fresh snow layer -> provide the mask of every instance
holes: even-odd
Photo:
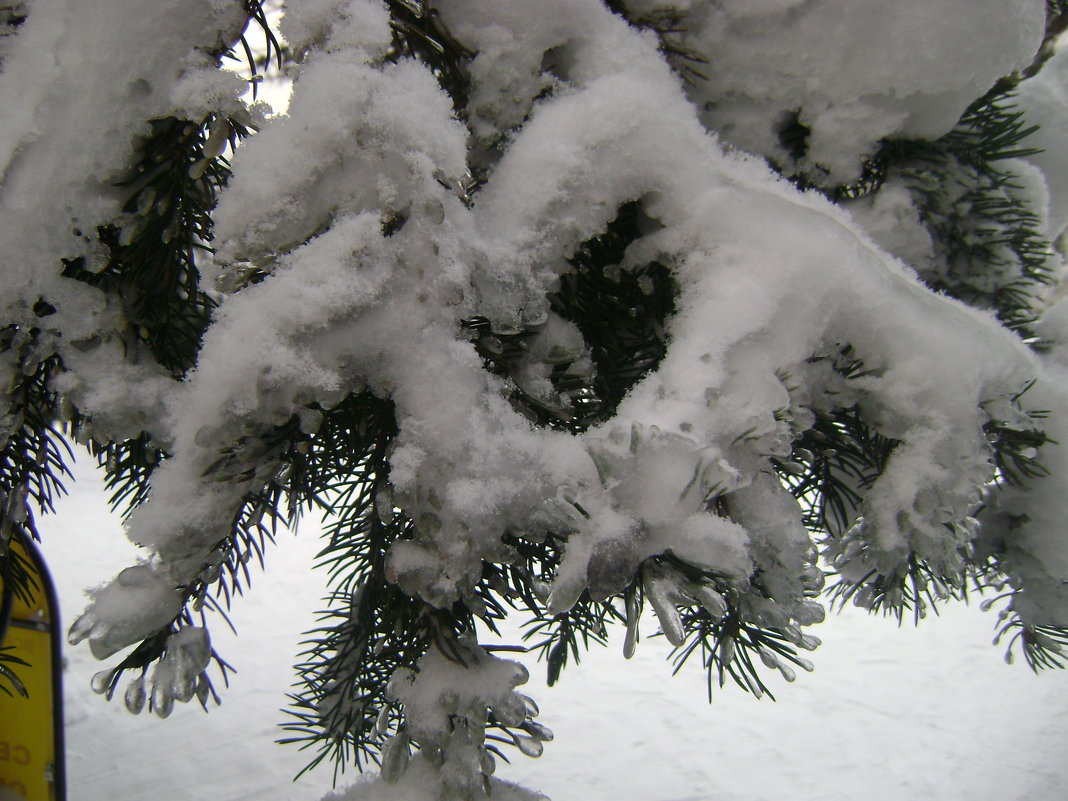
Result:
[[[532,676],[524,688],[543,708],[541,720],[557,734],[538,760],[515,755],[512,766],[499,764],[497,777],[536,787],[557,801],[778,801],[824,801],[828,798],[910,801],[920,798],[963,801],[996,797],[1008,801],[1062,798],[1068,793],[1068,771],[1062,757],[1068,745],[1068,674],[1033,675],[1022,665],[1007,666],[990,642],[995,617],[974,607],[948,606],[916,628],[849,608],[814,629],[826,642],[815,655],[816,671],[790,683],[771,681],[778,702],[758,701],[733,686],[718,690],[708,706],[702,671],[689,664],[673,678],[663,638],[642,639],[632,661],[621,659],[622,630],[605,649],[597,648],[565,671],[555,688],[544,687],[544,664],[525,658]],[[332,786],[329,765],[291,782],[310,755],[275,743],[292,675],[289,665],[323,591],[321,573],[308,569],[320,544],[311,521],[296,537],[284,532],[267,556],[269,572],[255,577],[252,590],[234,606],[235,638],[215,626],[216,645],[237,670],[221,706],[206,715],[195,704],[177,706],[169,719],[129,715],[119,699],[109,703],[89,691],[89,678],[101,667],[83,647],[66,650],[65,686],[69,801],[141,801],[165,791],[172,801],[318,801]],[[64,618],[69,621],[82,608],[82,588],[109,577],[132,556],[117,519],[106,512],[103,490],[87,456],[79,454],[78,480],[56,516],[43,518],[44,554],[57,584]],[[355,780],[346,772],[339,787]]]
[[[164,372],[149,359],[139,361],[124,350],[121,334],[128,324],[115,303],[85,283],[61,278],[62,259],[84,258],[86,268],[97,273],[106,265],[107,250],[95,237],[99,226],[128,222],[121,212],[130,191],[117,185],[128,174],[134,150],[150,130],[148,120],[173,116],[198,122],[209,113],[245,113],[239,101],[246,84],[235,74],[218,70],[212,52],[235,41],[245,20],[241,0],[180,0],[163,11],[155,0],[111,0],[89,3],[78,0],[37,0],[27,5],[28,17],[5,46],[0,81],[0,237],[5,249],[0,306],[4,324],[40,328],[38,359],[57,349],[64,361],[63,391],[95,425],[100,436],[129,437],[150,426],[162,437],[156,417],[168,385]],[[57,309],[45,324],[31,310],[40,299]]]
[[[237,0],[183,0],[165,16],[144,0],[37,0],[23,30],[4,46],[0,90],[0,235],[7,250],[1,303],[24,340],[39,323],[38,346],[28,357],[11,347],[1,366],[5,382],[57,350],[66,368],[54,385],[104,438],[149,433],[173,454],[153,475],[150,498],[129,517],[126,534],[147,556],[95,590],[70,635],[108,657],[151,634],[181,606],[173,588],[206,580],[226,556],[218,545],[249,495],[280,474],[281,459],[254,446],[295,413],[311,435],[326,408],[363,389],[394,401],[399,432],[389,453],[392,500],[416,521],[416,536],[389,549],[386,578],[439,608],[468,596],[485,562],[509,561],[500,533],[567,535],[566,551],[546,604],[553,612],[568,610],[586,587],[601,597],[620,590],[645,558],[670,551],[728,581],[744,612],[779,627],[815,624],[824,612],[805,597],[816,556],[797,504],[772,473],[819,413],[859,406],[872,428],[901,442],[859,507],[860,523],[837,535],[837,567],[848,577],[894,573],[915,556],[951,578],[959,576],[983,504],[1006,540],[1006,568],[1026,622],[1064,624],[1068,617],[1060,484],[986,501],[993,470],[984,424],[1024,417],[1010,402],[1035,376],[1050,378],[1033,396],[1059,416],[1050,464],[1068,473],[1068,383],[987,314],[928,291],[897,256],[924,259],[910,202],[892,193],[857,218],[776,178],[761,157],[782,160],[777,132],[793,117],[810,131],[806,170],[843,182],[883,136],[939,136],[997,77],[1029,64],[1042,37],[1042,0],[969,0],[689,2],[692,36],[681,44],[709,53],[708,76],[685,87],[664,61],[655,41],[594,0],[441,0],[442,19],[472,51],[470,139],[427,68],[411,60],[383,63],[390,36],[386,6],[371,0],[293,0],[284,29],[301,57],[288,115],[278,115],[234,155],[234,179],[218,201],[218,254],[206,271],[220,304],[195,369],[180,383],[123,350],[124,315],[93,288],[57,277],[61,257],[101,265],[90,234],[102,223],[125,223],[116,187],[149,117],[239,111],[240,80],[216,71],[211,52],[233,40],[242,17]],[[655,260],[668,265],[679,288],[666,357],[625,399],[613,419],[580,435],[533,427],[508,401],[509,384],[486,370],[460,324],[478,315],[500,333],[536,332],[516,379],[551,401],[551,353],[590,359],[577,328],[549,313],[549,299],[574,252],[630,202],[640,202],[648,224],[618,265],[622,271]],[[190,678],[204,662],[206,633],[177,634],[146,692],[161,711],[192,696]],[[664,753],[649,745],[648,775],[695,777],[669,793],[735,794],[732,759],[672,758],[677,732]],[[680,637],[672,597],[686,588],[667,573],[648,577],[646,591],[668,639]],[[472,708],[515,703],[504,662],[485,660],[489,684],[466,698]],[[1049,198],[1051,232],[1064,215],[1060,184],[1019,168],[1029,196]],[[771,723],[747,744],[767,764],[794,750]],[[432,726],[439,709],[399,675],[391,692],[425,713],[409,725]],[[618,737],[650,724],[618,725],[618,709],[644,704],[632,691],[597,707]],[[911,765],[939,749],[894,760],[894,778],[877,785],[911,793]],[[866,371],[848,383],[828,366],[847,345]],[[288,604],[302,570],[280,576],[277,594]],[[468,167],[484,171],[486,185],[467,203]],[[859,673],[835,678],[834,690],[857,681],[870,704],[871,687]],[[59,308],[44,323],[31,312],[39,298]],[[578,734],[605,755],[623,743]],[[712,496],[730,508],[729,521],[707,511]],[[1000,712],[993,725],[1038,725]],[[882,743],[863,751],[862,763],[884,758]],[[986,759],[971,771],[1006,769],[1002,760]],[[632,0],[632,10],[657,12],[657,1]],[[256,270],[270,277],[246,287],[241,278]],[[1001,702],[1001,682],[979,688]],[[748,582],[758,570],[767,598]],[[215,470],[225,453],[233,470]]]
[[[993,86],[998,79],[1028,65],[1043,41],[1046,7],[1044,0],[775,0],[695,0],[675,5],[653,0],[628,0],[626,6],[652,10],[672,5],[690,9],[685,27],[691,31],[678,37],[684,45],[707,57],[707,62],[692,65],[703,77],[695,79],[689,92],[707,125],[735,147],[789,164],[791,157],[778,135],[792,118],[809,129],[807,154],[801,167],[818,183],[830,186],[857,178],[863,157],[871,154],[881,139],[907,138],[934,139],[950,130],[967,106]]]
[[[801,195],[754,159],[724,153],[650,40],[593,0],[481,4],[460,0],[443,5],[443,16],[478,54],[471,65],[477,109],[498,110],[518,105],[529,119],[515,132],[506,119],[486,116],[484,138],[510,137],[485,184],[469,208],[449,188],[463,179],[469,141],[428,71],[417,63],[380,64],[389,39],[384,6],[367,0],[311,4],[296,37],[314,42],[296,77],[289,116],[276,117],[234,155],[234,179],[219,199],[217,268],[223,278],[252,264],[273,274],[261,283],[224,292],[195,369],[166,399],[165,427],[173,454],[153,476],[151,497],[130,516],[129,537],[155,554],[129,591],[131,615],[110,600],[127,592],[120,581],[100,593],[73,631],[105,654],[148,635],[150,621],[174,608],[168,585],[186,586],[219,559],[220,521],[234,520],[247,494],[281,467],[271,459],[250,460],[244,481],[208,469],[243,436],[268,430],[314,400],[326,408],[363,387],[394,401],[399,431],[389,458],[395,502],[416,521],[418,536],[389,550],[389,579],[435,606],[446,606],[468,593],[486,561],[507,561],[500,532],[567,531],[571,537],[548,605],[565,611],[588,585],[600,594],[619,590],[644,558],[676,548],[748,590],[748,574],[761,570],[782,623],[818,618],[801,599],[812,548],[796,505],[768,475],[819,410],[861,405],[878,433],[902,441],[863,503],[864,521],[844,535],[842,556],[850,575],[891,574],[914,555],[947,575],[957,575],[982,486],[992,479],[983,405],[1015,395],[1039,370],[1028,350],[989,316],[929,292],[908,268],[879,249],[848,215],[814,194]],[[567,347],[566,326],[549,326],[548,297],[578,244],[603,230],[622,204],[640,199],[653,229],[629,248],[621,269],[655,259],[670,265],[680,289],[666,357],[625,399],[614,419],[579,436],[532,427],[506,400],[507,385],[484,370],[459,323],[480,314],[502,333],[546,327],[547,347]],[[810,359],[832,357],[847,344],[868,372],[847,388]],[[703,500],[721,494],[742,519],[749,509],[773,508],[778,515],[744,526],[712,519]],[[508,68],[538,71],[547,51],[561,53],[554,86],[511,80]],[[984,5],[983,23],[1029,27]],[[650,471],[661,476],[655,490],[632,491]],[[382,216],[404,217],[400,230],[384,233]],[[143,601],[154,586],[158,609],[146,617]]]
[[[1018,102],[1029,124],[1040,126],[1028,140],[1028,145],[1039,151],[1028,156],[1028,160],[1039,166],[1047,184],[1050,197],[1049,234],[1054,241],[1068,229],[1068,149],[1064,145],[1064,132],[1068,127],[1068,49],[1060,49],[1036,76],[1022,83],[1018,90]]]

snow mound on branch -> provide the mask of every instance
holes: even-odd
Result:
[[[1063,300],[1048,311],[1039,326],[1039,334],[1053,345],[1041,360],[1042,371],[1025,395],[1028,407],[1042,412],[1038,423],[1048,439],[1034,455],[1049,476],[1006,488],[993,498],[989,509],[985,511],[982,540],[990,547],[1005,547],[1010,584],[1019,590],[1012,598],[1011,606],[1027,624],[1064,626],[1068,607],[1068,551],[1064,524],[1068,516],[1068,495],[1058,488],[1056,477],[1066,475],[1068,470],[1068,302]]]
[[[330,793],[323,797],[322,801],[440,801],[441,797],[436,780],[436,768],[423,755],[415,755],[403,777],[394,784],[389,784],[376,775],[364,777],[343,791]],[[481,797],[500,801],[548,801],[547,797],[496,778],[489,778],[489,792]]]
[[[83,616],[72,628],[68,638],[73,645],[88,637],[94,654],[99,659],[106,659],[129,644],[150,636],[173,619],[180,609],[183,598],[165,579],[146,565],[137,565],[123,570],[114,581],[90,593],[93,612],[92,616]]]
[[[84,257],[87,269],[97,271],[105,266],[108,252],[96,237],[98,227],[119,222],[127,191],[115,185],[127,171],[139,140],[149,134],[149,120],[171,117],[200,121],[210,100],[211,111],[234,112],[247,85],[235,74],[219,72],[215,54],[236,40],[247,18],[240,0],[183,0],[169,5],[165,12],[152,0],[39,0],[27,5],[28,16],[5,44],[6,56],[0,76],[0,239],[4,244],[4,268],[0,276],[0,313],[4,324],[38,329],[40,357],[59,351],[66,372],[62,389],[76,402],[85,420],[98,424],[102,437],[136,437],[158,410],[166,373],[149,360],[128,360],[119,333],[128,325],[116,304],[109,304],[98,289],[61,276],[62,261]],[[57,309],[45,321],[32,312],[39,299]],[[157,422],[155,434],[166,439]]]
[[[1042,0],[774,0],[770,2],[693,0],[669,5],[687,12],[681,23],[686,32],[676,38],[706,60],[692,65],[703,77],[695,78],[689,91],[706,125],[733,146],[808,171],[821,185],[848,182],[857,177],[862,159],[884,138],[934,139],[950,130],[967,106],[1002,77],[1029,64],[1043,40],[1047,4]],[[805,158],[798,165],[778,134],[793,120],[808,129]],[[630,0],[625,5],[637,12],[654,13],[670,6],[660,0]]]
[[[1038,151],[1027,156],[1027,160],[1040,168],[1049,190],[1049,213],[1048,234],[1055,242],[1068,228],[1068,148],[1064,144],[1064,132],[1068,127],[1068,49],[1063,49],[1053,55],[1038,74],[1021,83],[1017,91],[1019,105],[1028,123],[1040,127],[1027,139],[1026,144]]]

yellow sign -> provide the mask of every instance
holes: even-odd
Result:
[[[0,801],[63,801],[61,693],[59,669],[58,616],[50,581],[42,560],[34,547],[25,543],[16,534],[10,545],[28,564],[37,586],[28,602],[15,596],[10,621],[6,631],[0,631],[1,644],[13,648],[8,652],[30,664],[13,666],[29,697],[0,692]]]

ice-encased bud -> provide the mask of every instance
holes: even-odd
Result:
[[[714,620],[721,620],[728,612],[728,606],[724,596],[707,585],[698,584],[691,587],[687,587],[687,591],[709,614]]]
[[[533,721],[529,721],[524,724],[522,728],[534,737],[545,742],[551,742],[554,738],[554,733],[547,727],[539,723]]]
[[[211,648],[207,630],[191,626],[180,629],[169,636],[165,645],[165,653],[153,669],[151,681],[151,696],[153,710],[162,717],[169,715],[175,701],[185,703],[200,695],[205,696],[208,691],[207,685],[201,679],[201,675],[211,662]]]
[[[144,707],[147,695],[143,675],[130,681],[124,694],[124,702],[128,711],[133,714],[140,714]]]
[[[110,669],[97,672],[92,676],[90,684],[92,691],[98,694],[103,694],[108,691],[114,671]]]
[[[544,750],[543,742],[537,738],[513,733],[513,741],[517,748],[525,755],[529,757],[536,758],[541,756]]]
[[[626,659],[631,659],[635,653],[638,636],[639,614],[636,593],[632,592],[627,594],[625,602],[626,616],[626,634],[623,649],[623,654]]]
[[[397,783],[407,769],[410,755],[409,748],[409,738],[406,732],[401,731],[394,736],[387,739],[382,748],[381,775],[384,781],[391,784]]]
[[[73,645],[88,638],[93,655],[98,659],[106,659],[126,647],[153,635],[173,620],[181,608],[183,600],[181,592],[175,589],[172,582],[149,566],[143,564],[124,569],[112,582],[92,592],[92,599],[86,611],[74,621],[68,633],[68,641]]]
[[[526,707],[521,697],[515,693],[510,693],[492,707],[492,711],[499,722],[508,727],[517,727],[523,724],[527,717]]]
[[[685,632],[681,617],[675,605],[673,595],[677,593],[677,587],[673,581],[651,569],[647,569],[644,582],[645,596],[651,603],[665,637],[674,646],[681,646],[685,640]]]

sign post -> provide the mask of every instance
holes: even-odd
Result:
[[[20,598],[0,581],[0,593],[8,602],[10,618],[6,622],[0,617],[0,645],[12,647],[11,653],[29,664],[14,667],[29,696],[0,693],[0,801],[65,801],[65,782],[59,609],[53,584],[40,554],[32,541],[16,533],[9,546],[28,566],[33,585],[28,599]]]

